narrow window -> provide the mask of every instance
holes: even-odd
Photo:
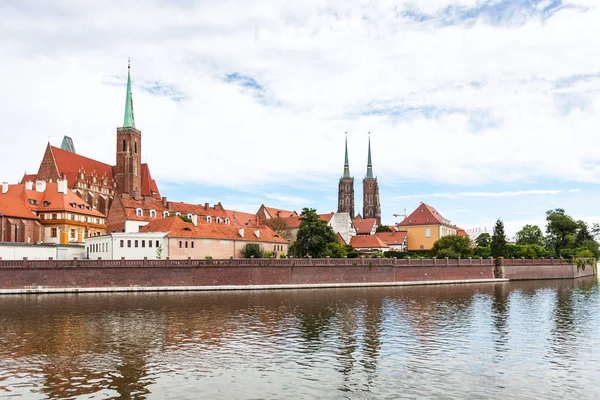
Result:
[[[51,228],[51,237],[56,238],[57,236],[57,228]],[[15,231],[15,236],[17,236],[17,231]]]
[[[152,248],[152,240],[149,240],[148,243],[148,247],[151,248]]]
[[[179,241],[179,248],[182,248],[182,241]]]
[[[194,248],[194,241],[191,241],[191,248]]]
[[[142,240],[141,242],[142,248],[145,248],[145,240]]]
[[[124,246],[124,240],[120,240],[120,247],[123,248]]]
[[[158,240],[156,240],[156,247],[158,248],[160,245]]]
[[[188,248],[188,241],[185,241],[185,248]]]
[[[134,142],[134,153],[137,153],[137,142]]]
[[[127,247],[130,248],[131,248],[131,240],[128,240],[127,243]]]
[[[135,246],[137,249],[138,245],[138,240],[135,240]]]
[[[125,138],[122,142],[122,150],[124,153],[127,149],[126,142]]]

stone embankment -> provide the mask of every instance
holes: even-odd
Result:
[[[282,259],[162,260],[100,260],[0,260],[0,293],[32,293],[55,292],[188,290],[265,289],[411,285],[426,284],[446,284],[505,281],[509,279],[552,279],[575,278],[594,275],[595,269],[590,265],[585,269],[558,259],[535,260],[451,259],[368,259],[364,258],[354,259],[295,259]]]

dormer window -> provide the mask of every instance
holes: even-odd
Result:
[[[225,224],[229,225],[230,223],[230,219],[229,218],[225,218]]]
[[[83,204],[79,204],[79,208],[83,210],[84,208],[85,210],[85,205]]]
[[[210,222],[211,224],[212,220],[211,216],[206,216],[206,220],[209,224]]]
[[[180,216],[182,214],[178,212],[175,213],[176,216]]]
[[[70,203],[70,204],[72,208],[76,208],[77,206],[78,205],[74,202]]]
[[[169,217],[169,212],[167,211],[163,211],[163,218],[165,218]]]
[[[48,207],[50,204],[50,202],[46,201],[44,201],[43,204],[44,207]]]
[[[33,199],[29,199],[29,203],[32,205],[37,205],[37,200]]]
[[[222,221],[220,217],[217,217],[216,219],[216,223],[219,224],[221,224]]]
[[[150,217],[155,218],[156,216],[156,211],[154,210],[150,210]]]
[[[192,214],[188,213],[187,216],[188,219],[192,219]]]
[[[141,208],[137,208],[136,211],[136,216],[140,217],[143,216],[143,210]]]

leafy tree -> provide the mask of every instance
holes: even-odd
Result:
[[[546,242],[545,238],[541,229],[536,225],[532,225],[526,224],[521,230],[517,232],[517,239],[516,244],[521,245],[534,245],[545,246]]]
[[[376,229],[376,232],[392,232],[391,226],[385,225],[380,224]]]
[[[600,245],[596,240],[590,239],[589,240],[585,240],[581,243],[581,247],[585,247],[586,248],[592,253],[594,258],[600,258]]]
[[[491,254],[491,248],[488,246],[476,246],[474,250],[474,257],[490,258]]]
[[[546,249],[540,245],[536,244],[526,244],[521,246],[519,254],[519,257],[530,258],[550,257],[553,255],[550,253],[548,253]]]
[[[315,209],[304,208],[301,215],[299,228],[296,241],[289,247],[289,255],[296,257],[302,257],[311,256],[317,258],[328,256],[329,252],[327,246],[328,243],[338,243],[337,237],[333,229],[325,221],[320,218]]]
[[[263,250],[259,244],[253,243],[249,243],[242,247],[241,252],[242,257],[247,258],[252,258],[250,257],[258,258],[262,258],[264,254]]]
[[[469,257],[473,254],[472,243],[468,236],[450,235],[441,238],[435,242],[431,251],[434,256],[440,258],[448,257],[449,258],[465,258]]]
[[[345,246],[340,244],[341,243],[333,242],[329,242],[331,243],[327,243],[326,248],[327,246],[328,255],[333,258],[342,258],[346,256],[347,256],[347,251]]]
[[[474,240],[477,246],[485,247],[489,247],[491,244],[491,236],[489,233],[486,232],[481,234]]]
[[[505,247],[505,251],[504,256],[508,258],[517,258],[521,257],[522,246],[520,245],[513,244],[507,243]]]
[[[285,219],[280,217],[269,219],[262,220],[262,223],[272,228],[276,233],[278,235],[286,240],[290,240],[292,235],[291,231],[289,230]]]
[[[493,233],[491,242],[490,246],[491,254],[494,258],[499,257],[506,257],[506,247],[507,243],[504,228],[503,222],[499,219],[498,219],[493,229]]]
[[[547,237],[547,248],[552,251],[555,255],[559,255],[562,249],[574,247],[577,236],[577,231],[581,226],[568,215],[565,213],[564,209],[560,209],[556,209],[547,211],[546,216],[547,225],[546,229]]]

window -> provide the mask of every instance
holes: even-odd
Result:
[[[70,233],[71,238],[75,238],[75,230],[73,229],[71,229],[71,235]]]
[[[185,241],[185,248],[188,248],[188,241]]]
[[[131,240],[128,240],[127,243],[127,247],[130,248],[131,246]]]
[[[145,248],[145,240],[142,240],[141,243],[141,247],[144,248]]]
[[[156,241],[156,246],[157,248],[160,247],[159,241],[157,239]]]
[[[141,217],[143,214],[143,212],[141,208],[137,208],[136,211],[136,216]]]
[[[420,245],[420,250],[424,250],[424,245]]]
[[[52,238],[56,238],[57,236],[57,228],[51,228],[51,236]]]
[[[209,224],[210,223],[212,222],[212,218],[210,216],[206,216],[206,220]]]
[[[192,214],[189,214],[188,212],[187,217],[187,218],[191,220],[192,218]]]
[[[179,241],[179,248],[182,248],[182,241]]]
[[[137,153],[137,142],[134,142],[134,153]]]
[[[123,248],[124,246],[124,240],[120,240],[120,247]]]
[[[70,214],[70,218],[71,220],[75,220],[75,215],[74,214]]]
[[[57,218],[58,220],[57,215],[57,214],[52,214],[52,219],[56,220]]]
[[[425,235],[426,238],[430,238],[431,236],[431,228],[426,228]]]
[[[229,225],[230,223],[230,219],[229,218],[225,218],[225,224]]]
[[[156,211],[154,210],[150,210],[150,217],[155,218],[156,216]]]
[[[167,218],[169,216],[169,212],[167,211],[163,211],[163,218]]]
[[[122,151],[125,152],[127,150],[126,141],[127,140],[123,140],[122,143]]]
[[[45,220],[45,214],[40,214],[39,216],[41,220]]]
[[[37,205],[37,200],[33,199],[29,199],[29,203],[32,205]]]
[[[191,241],[191,248],[194,248],[194,241]]]
[[[151,248],[152,248],[152,240],[149,240],[148,243],[148,247]]]
[[[46,201],[44,201],[43,204],[44,207],[48,207],[50,204],[50,202]]]
[[[216,219],[216,223],[219,224],[221,224],[222,221],[220,217],[217,217]]]
[[[135,246],[137,249],[138,245],[138,240],[135,240]]]

